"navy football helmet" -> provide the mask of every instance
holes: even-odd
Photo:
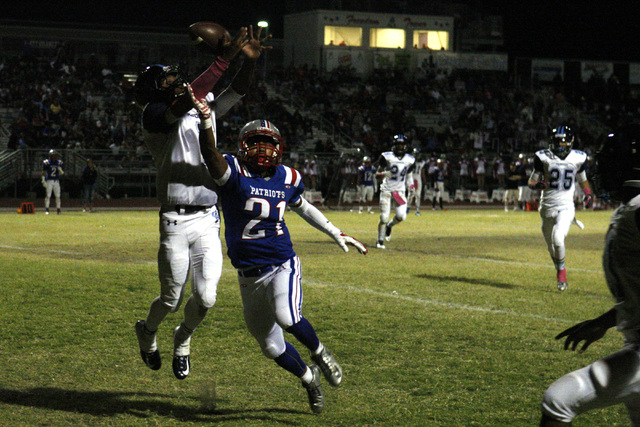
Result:
[[[279,165],[281,161],[283,150],[283,141],[280,132],[277,127],[267,120],[254,120],[244,125],[239,134],[239,146],[238,157],[242,163],[246,164],[250,170],[260,173]]]
[[[640,193],[640,123],[632,123],[621,127],[605,137],[595,156],[595,169],[592,179],[596,194],[601,198],[609,198],[625,202],[632,197]]]
[[[393,136],[393,146],[392,150],[395,155],[399,158],[403,157],[408,151],[409,146],[408,141],[404,134],[398,134]]]
[[[165,66],[157,64],[148,67],[138,76],[134,88],[135,99],[138,105],[142,107],[151,102],[170,102],[176,97],[184,93],[184,88],[186,83],[186,79],[179,67],[174,65],[170,66]],[[167,81],[170,76],[176,77],[171,82]]]
[[[60,159],[60,154],[57,150],[53,149],[50,149],[48,153],[48,157],[53,161]]]
[[[574,132],[570,126],[561,125],[552,129],[550,138],[549,147],[550,151],[560,158],[562,159],[566,158],[572,148],[575,137]]]

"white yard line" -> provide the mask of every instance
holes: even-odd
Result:
[[[426,306],[435,306],[463,310],[499,314],[503,314],[548,321],[552,321],[568,323],[575,322],[572,320],[545,316],[529,313],[522,313],[511,310],[500,309],[462,304],[412,297],[399,294],[395,291],[389,292],[383,292],[361,287],[317,282],[312,280],[305,280],[303,284],[307,286],[337,288],[359,293],[364,293],[381,297],[397,299]],[[41,248],[29,248],[0,244],[0,248],[20,251],[41,252],[46,252],[82,256],[89,256],[94,255],[85,253]],[[432,256],[437,256],[455,258],[461,258],[494,263],[504,263],[522,265],[534,267],[547,267],[547,264],[541,264],[523,263],[515,261],[499,260],[477,257],[450,255],[441,255],[435,254]],[[603,272],[600,270],[596,270],[575,268],[569,270],[599,273]],[[234,273],[237,271],[232,268],[223,268],[224,273]],[[140,260],[140,264],[155,264],[157,261],[148,261]]]
[[[307,286],[336,288],[349,290],[353,292],[364,293],[381,297],[397,299],[426,306],[435,306],[463,310],[489,313],[510,315],[547,321],[553,321],[567,323],[571,323],[576,322],[573,320],[546,316],[528,313],[522,313],[511,310],[500,309],[446,302],[442,301],[425,299],[407,296],[399,294],[395,291],[389,292],[383,292],[361,287],[345,285],[330,284],[306,280],[302,283]]]

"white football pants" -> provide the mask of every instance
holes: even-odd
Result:
[[[244,318],[249,331],[259,344],[264,355],[269,358],[273,359],[283,354],[286,348],[283,330],[299,322],[302,317],[301,311],[303,298],[301,283],[300,259],[295,255],[292,259],[279,266],[274,266],[273,270],[256,277],[243,277],[239,274],[238,278],[243,305]]]
[[[542,407],[542,412],[556,420],[567,423],[572,421],[576,416],[592,409],[622,404],[626,405],[632,425],[636,427],[640,426],[640,353],[638,344],[628,344],[621,350],[597,361],[590,365],[565,375],[552,384],[546,391],[543,398]]]
[[[217,291],[217,286],[222,271],[223,257],[220,236],[220,218],[218,209],[214,206],[207,210],[182,215],[174,211],[160,212],[160,245],[158,253],[158,267],[161,286],[161,302],[174,313],[179,307],[182,301],[185,287],[191,272],[192,280],[192,293],[198,304],[204,308],[211,308],[215,303]]]
[[[50,206],[50,198],[53,191],[56,201],[56,207],[59,209],[61,206],[61,202],[60,198],[61,192],[61,188],[59,180],[46,180],[45,183],[46,187],[45,206],[48,209]]]
[[[575,215],[575,208],[571,205],[562,209],[541,207],[539,212],[542,220],[542,224],[541,229],[547,245],[549,253],[552,259],[560,262],[564,261],[566,251],[564,242],[569,230]]]

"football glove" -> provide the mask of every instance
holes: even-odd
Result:
[[[361,254],[366,255],[368,252],[368,250],[364,244],[356,239],[349,236],[341,232],[340,234],[332,236],[338,244],[345,252],[349,251],[348,245],[354,246]]]
[[[46,188],[46,181],[44,175],[41,180],[43,187]]]
[[[593,203],[593,199],[591,189],[587,187],[583,189],[584,194],[583,198],[583,202],[585,209],[587,209],[591,207]]]
[[[209,106],[205,99],[198,100],[195,95],[191,86],[187,84],[188,91],[190,95],[195,108],[197,109],[201,120],[199,126],[202,130],[211,128],[212,126],[211,111]]]

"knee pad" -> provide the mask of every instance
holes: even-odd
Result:
[[[208,295],[202,296],[198,295],[194,295],[198,304],[199,305],[201,310],[205,310],[206,313],[206,311],[214,306],[216,301],[216,294],[211,294],[213,295]]]
[[[576,412],[582,397],[590,393],[589,386],[586,376],[588,367],[570,373],[565,375],[552,384],[546,391],[543,397],[542,404],[542,412],[555,420],[567,423],[571,422],[577,414]]]
[[[563,233],[553,233],[552,236],[552,240],[553,244],[555,247],[564,246],[564,235],[561,234]]]
[[[182,296],[175,298],[166,295],[162,295],[160,298],[160,302],[172,313],[176,312],[180,306],[182,301]]]
[[[380,217],[380,222],[386,224],[389,220],[389,213],[387,212],[381,212]]]
[[[264,343],[261,344],[261,349],[263,353],[266,357],[270,359],[274,359],[281,355],[286,350],[285,346],[279,345],[275,340],[266,339]]]
[[[406,211],[406,209],[404,212],[400,212],[396,214],[395,218],[398,223],[403,221],[406,220],[406,215],[407,217]]]

